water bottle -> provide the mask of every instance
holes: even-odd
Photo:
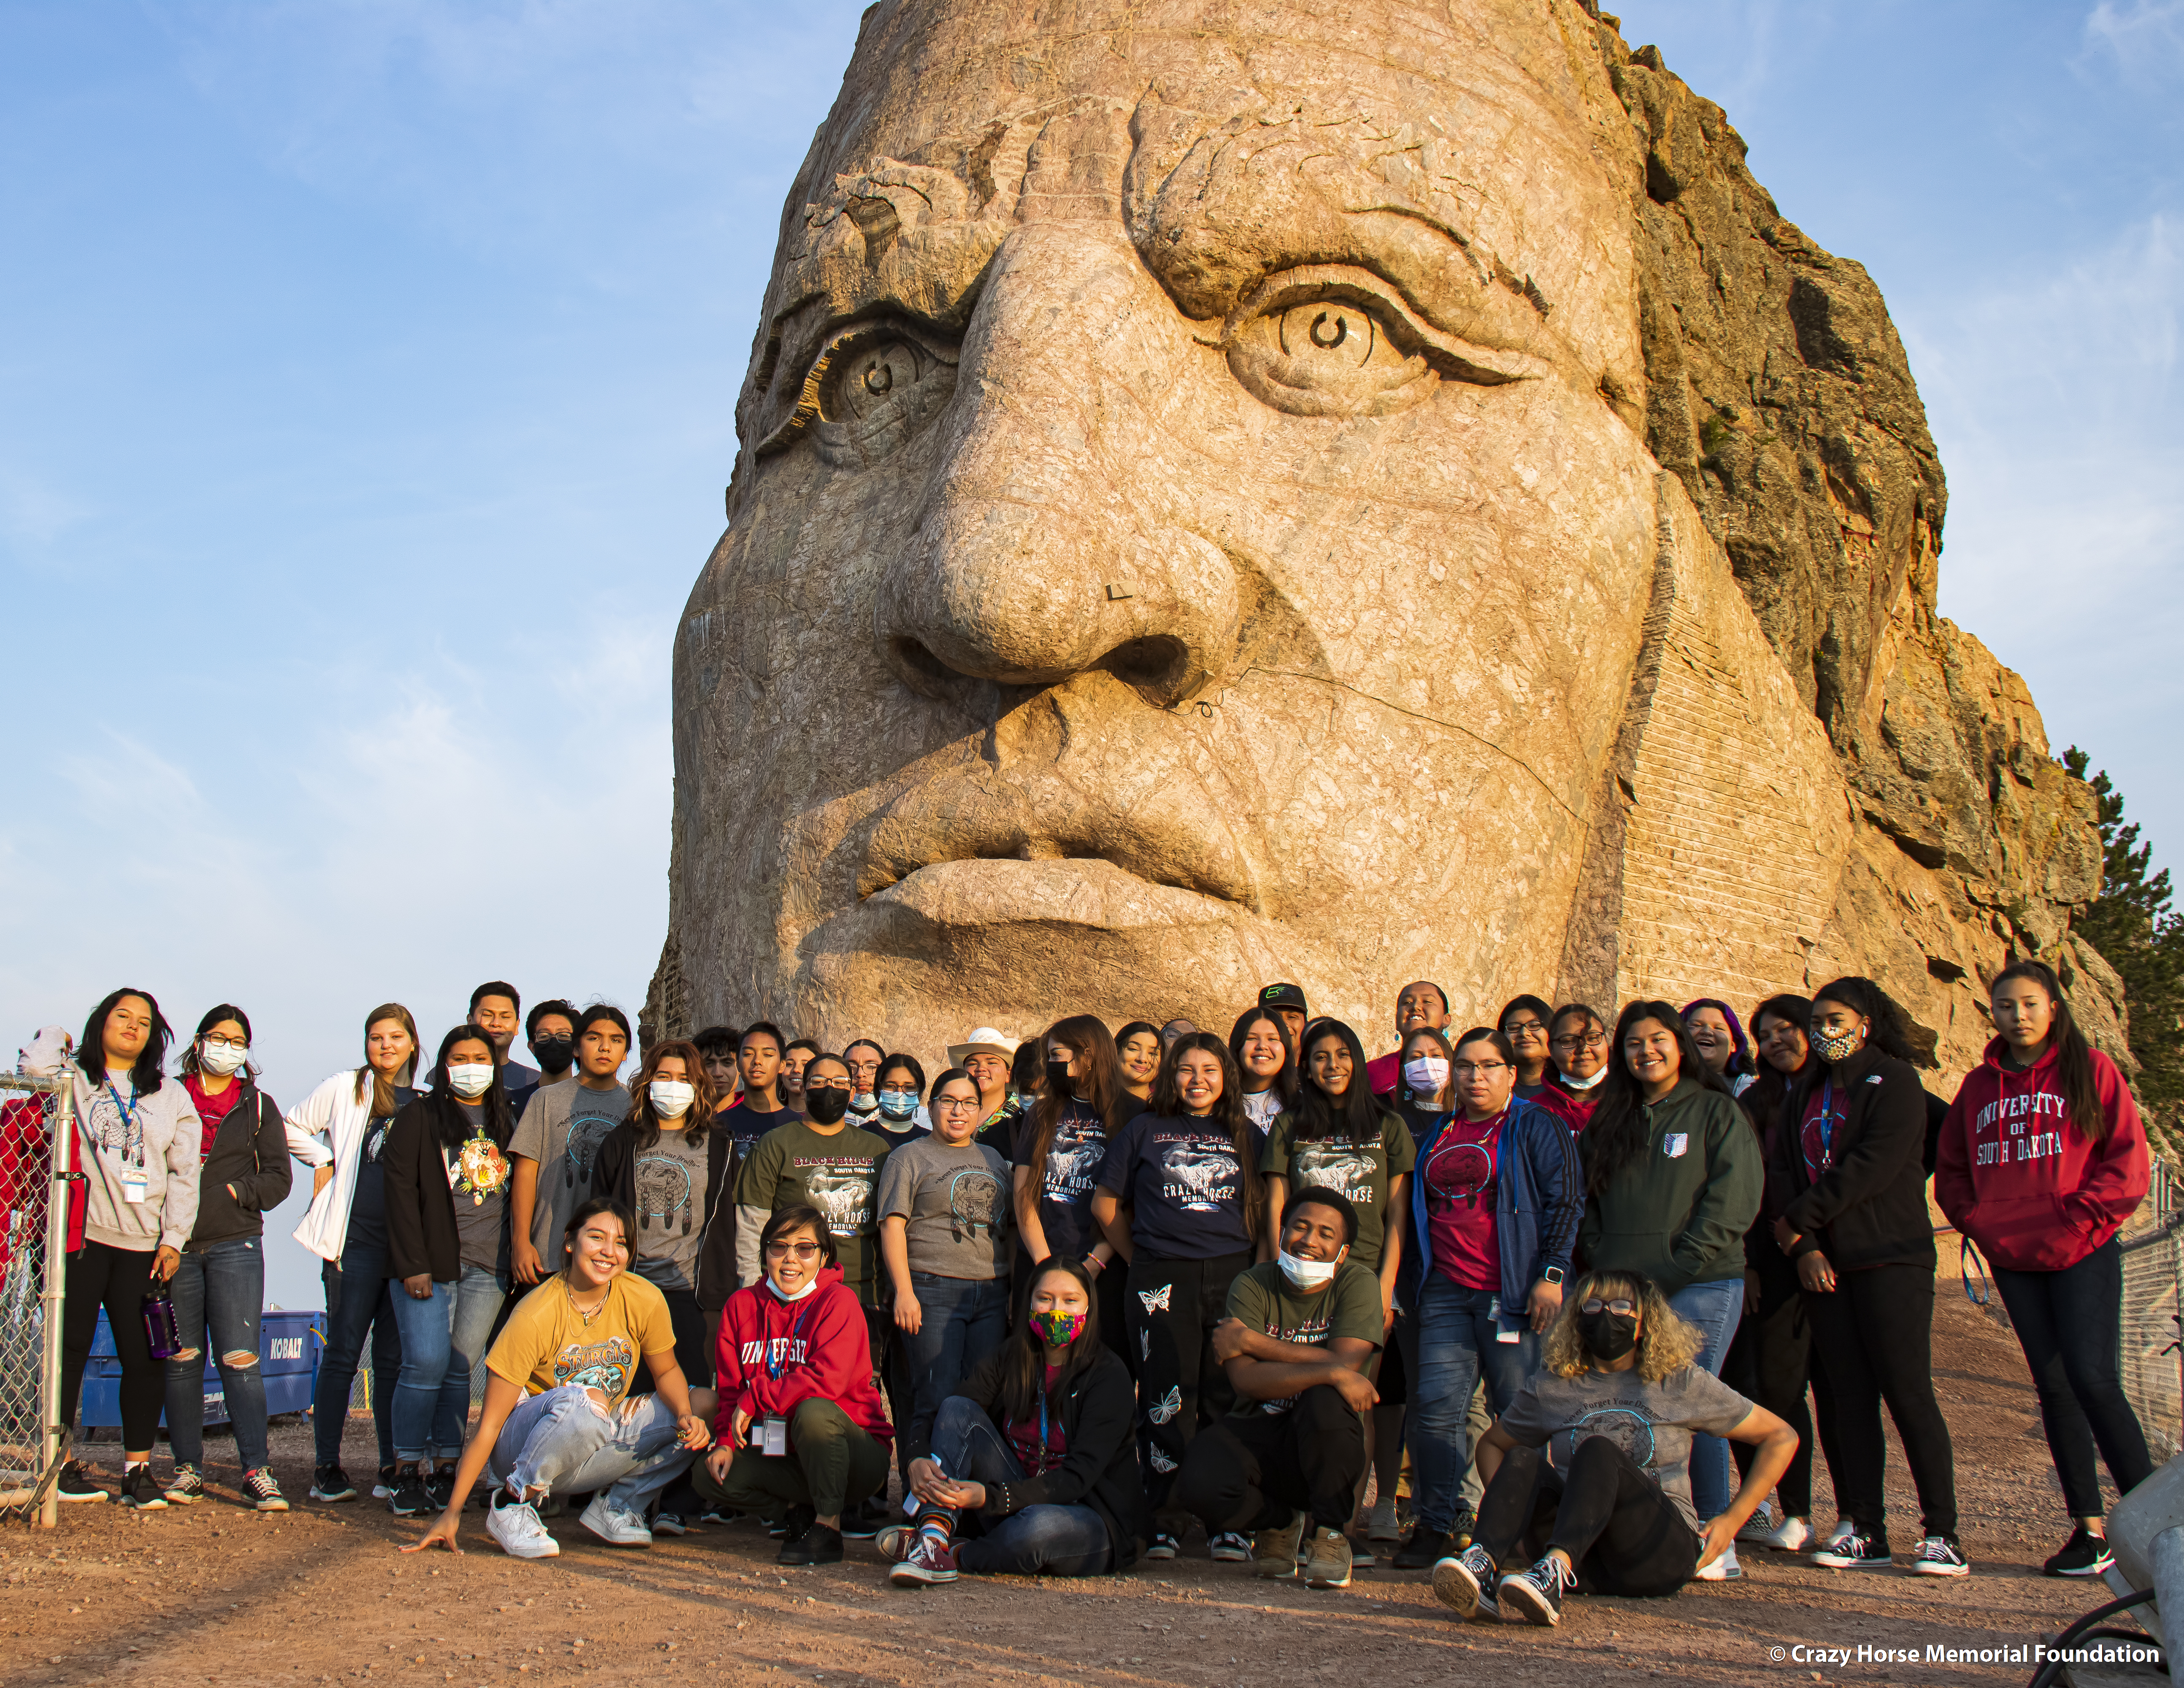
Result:
[[[144,1294],[142,1302],[142,1315],[152,1359],[164,1361],[175,1357],[181,1349],[177,1316],[170,1291],[163,1286]]]

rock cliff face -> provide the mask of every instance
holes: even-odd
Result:
[[[653,1033],[760,1017],[930,1054],[978,1022],[1024,1034],[1069,1011],[1226,1023],[1260,982],[1289,977],[1376,1042],[1401,981],[1440,978],[1469,1021],[1522,989],[1611,1004],[1636,995],[1758,997],[1865,971],[1901,997],[1952,1077],[1986,1040],[1981,986],[2014,948],[2055,960],[2097,1036],[2122,1052],[2114,975],[2068,929],[2099,873],[2091,794],[2053,761],[2024,684],[1934,610],[1946,487],[1903,348],[1873,282],[1781,218],[1725,118],[1584,0],[1363,0],[1337,10],[1290,0],[882,0],[790,196],[738,415],[728,527],[694,592],[677,638],[671,927],[645,1017]]]

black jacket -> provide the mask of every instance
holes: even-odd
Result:
[[[1897,1263],[1934,1267],[1936,1256],[1925,1193],[1926,1096],[1914,1068],[1869,1045],[1835,1067],[1817,1061],[1786,1099],[1769,1169],[1770,1204],[1801,1236],[1792,1256],[1821,1248],[1839,1272]],[[1814,1180],[1808,1177],[1801,1137],[1805,1110],[1825,1083],[1834,1088],[1832,1105],[1844,1117],[1836,1132],[1830,1169]]]
[[[460,1245],[454,1200],[443,1154],[439,1125],[443,1114],[456,1113],[452,1140],[459,1143],[469,1134],[469,1125],[454,1100],[435,1093],[406,1104],[394,1117],[382,1156],[388,1241],[388,1277],[398,1279],[425,1273],[437,1282],[454,1282],[461,1277]],[[512,1129],[492,1134],[504,1151]]]
[[[201,1168],[198,1212],[189,1245],[194,1251],[219,1242],[262,1235],[264,1214],[287,1199],[292,1186],[292,1170],[282,1117],[276,1105],[247,1078],[238,1078],[243,1091],[217,1128],[213,1145]]]
[[[1145,1492],[1134,1440],[1134,1384],[1122,1358],[1101,1344],[1092,1363],[1068,1381],[1059,1407],[1067,1451],[1061,1465],[1043,1476],[1008,1483],[1005,1495],[1000,1484],[987,1484],[987,1504],[978,1516],[989,1529],[1012,1513],[1039,1504],[1088,1506],[1098,1513],[1106,1527],[1116,1572],[1128,1568],[1138,1557]],[[974,1401],[999,1429],[1003,1412],[1001,1396],[1006,1345],[982,1362],[951,1394]],[[904,1440],[903,1462],[930,1456],[929,1435],[920,1446]]]
[[[710,1312],[720,1310],[737,1287],[735,1206],[733,1198],[738,1162],[733,1134],[716,1117],[708,1133],[708,1169],[696,1293],[700,1306]],[[634,1121],[626,1120],[603,1140],[594,1157],[592,1175],[592,1194],[613,1199],[633,1213],[637,1211],[635,1165],[637,1156]]]

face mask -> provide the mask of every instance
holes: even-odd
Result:
[[[1811,1039],[1812,1046],[1823,1061],[1831,1064],[1846,1059],[1857,1051],[1863,1041],[1862,1033],[1856,1029],[1839,1035],[1831,1035],[1821,1033],[1815,1029]]]
[[[805,1099],[805,1111],[810,1120],[817,1124],[833,1124],[843,1120],[848,1109],[849,1097],[845,1090],[829,1086],[807,1091]]]
[[[1320,1288],[1329,1283],[1338,1269],[1338,1262],[1316,1262],[1303,1259],[1283,1251],[1278,1255],[1280,1267],[1286,1278],[1298,1290],[1310,1290]]]
[[[229,1076],[241,1068],[248,1061],[248,1047],[237,1047],[229,1043],[200,1045],[199,1062],[204,1070],[216,1076]]]
[[[556,1037],[544,1037],[532,1040],[529,1047],[545,1072],[559,1072],[567,1070],[574,1061],[574,1045],[572,1039]]]
[[[1405,1062],[1402,1070],[1406,1082],[1413,1091],[1429,1094],[1438,1092],[1447,1082],[1451,1063],[1440,1056],[1422,1056]]]
[[[849,1111],[867,1116],[876,1111],[877,1103],[874,1092],[867,1091],[852,1093],[849,1106]]]
[[[1591,1315],[1580,1314],[1578,1322],[1579,1331],[1591,1355],[1608,1362],[1618,1361],[1632,1351],[1637,1341],[1638,1323],[1635,1314],[1618,1314],[1604,1310]]]
[[[878,1094],[878,1110],[882,1117],[891,1122],[900,1123],[914,1118],[918,1105],[918,1099],[915,1091],[883,1090]]]
[[[1084,1330],[1088,1322],[1089,1313],[1083,1312],[1069,1312],[1058,1309],[1030,1313],[1029,1324],[1049,1347],[1059,1347],[1073,1341]]]
[[[467,1100],[482,1095],[492,1085],[495,1069],[490,1063],[466,1063],[449,1067],[446,1071],[449,1087],[457,1096]]]
[[[1602,1068],[1589,1078],[1581,1079],[1565,1076],[1563,1082],[1570,1089],[1580,1091],[1588,1091],[1598,1086],[1605,1078],[1607,1068],[1603,1065]]]
[[[1072,1079],[1068,1063],[1050,1060],[1045,1062],[1044,1070],[1047,1095],[1060,1096],[1071,1094]]]
[[[777,1299],[786,1303],[794,1303],[800,1301],[815,1292],[819,1286],[816,1273],[800,1289],[793,1292],[783,1292],[770,1278],[766,1279],[767,1288]]]
[[[689,1109],[694,1098],[694,1088],[686,1082],[655,1078],[648,1086],[648,1097],[656,1115],[662,1118],[671,1119],[679,1117]]]

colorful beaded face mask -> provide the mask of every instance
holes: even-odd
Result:
[[[1032,1312],[1029,1317],[1031,1327],[1049,1347],[1059,1347],[1074,1340],[1083,1331],[1088,1321],[1088,1312],[1069,1312],[1057,1309]]]

